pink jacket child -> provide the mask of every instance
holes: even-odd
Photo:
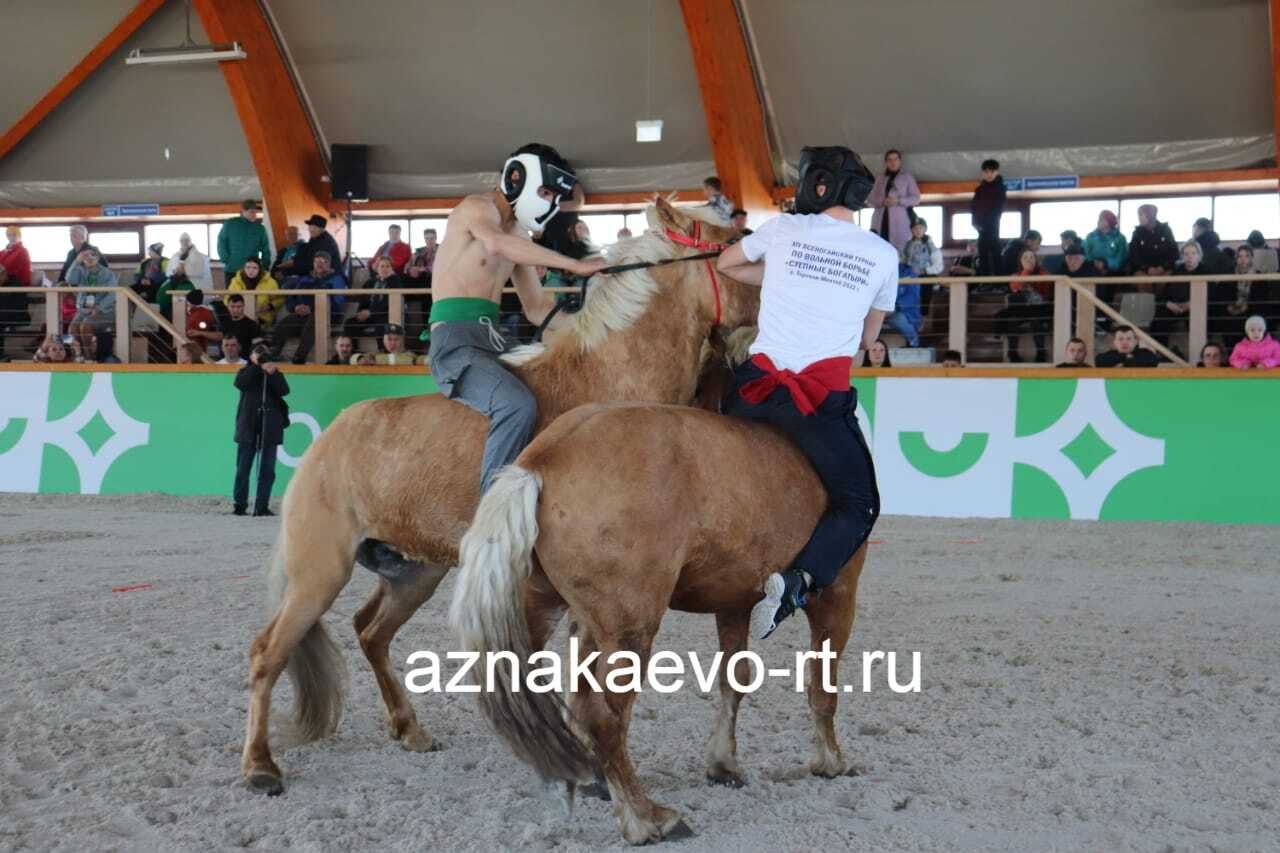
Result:
[[[1244,370],[1252,368],[1273,368],[1280,367],[1280,343],[1266,333],[1266,326],[1263,318],[1256,315],[1249,318],[1246,323],[1246,338],[1237,343],[1230,356],[1231,367]]]

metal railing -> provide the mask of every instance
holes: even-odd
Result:
[[[943,276],[901,279],[901,285],[920,285],[923,297],[918,348],[934,359],[941,349],[957,350],[968,360],[996,365],[1008,363],[1009,337],[1043,336],[1047,358],[1029,360],[1034,364],[1052,364],[1062,359],[1069,338],[1083,338],[1091,362],[1100,339],[1099,313],[1113,324],[1133,325],[1141,342],[1178,367],[1194,361],[1213,331],[1219,335],[1234,322],[1233,334],[1242,338],[1245,317],[1260,312],[1272,323],[1280,314],[1280,275],[1244,274],[1152,276],[1148,277],[1092,277],[1044,276],[1031,278]],[[166,317],[129,287],[45,287],[5,288],[5,292],[44,296],[44,312],[32,311],[32,327],[40,325],[33,319],[43,313],[43,335],[63,334],[62,303],[63,295],[115,291],[114,330],[128,329],[128,334],[115,334],[115,355],[122,362],[172,360],[172,351],[190,341],[186,335],[187,301],[183,292],[172,293],[172,319]],[[256,319],[261,300],[294,296],[314,296],[314,362],[325,363],[331,351],[331,340],[360,296],[385,296],[388,322],[406,325],[408,303],[431,298],[432,288],[380,289],[363,288],[343,290],[299,289],[264,292],[205,290],[205,304],[237,292],[245,298],[245,315]],[[1272,302],[1235,302],[1235,315],[1219,300],[1211,303],[1209,289],[1217,283],[1270,283],[1277,294]],[[1007,313],[1011,282],[1025,288],[1040,284],[1047,294],[1035,311]],[[1162,292],[1170,285],[1187,284],[1186,312],[1176,316],[1162,313]],[[328,297],[337,295],[349,299],[343,318],[333,318]],[[150,340],[145,359],[136,359],[132,341],[140,336]],[[1185,340],[1186,352],[1179,356],[1169,332]],[[886,323],[884,337],[896,341],[902,338]],[[574,287],[546,287],[548,292],[577,293]],[[416,327],[426,327],[421,307],[413,318]],[[514,288],[504,288],[503,294],[515,294]],[[1104,287],[1106,299],[1097,294]],[[34,328],[26,333],[38,337]]]

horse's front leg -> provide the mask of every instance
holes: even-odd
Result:
[[[839,697],[838,665],[851,633],[856,607],[856,587],[866,553],[865,543],[845,567],[837,581],[826,589],[805,608],[811,631],[811,651],[822,652],[824,642],[829,642],[829,649],[835,656],[825,671],[831,685],[824,684],[824,668],[822,659],[810,659],[807,664],[807,694],[814,724],[814,756],[809,765],[812,774],[826,778],[834,778],[846,773],[848,766],[843,757],[835,732],[834,720]]]

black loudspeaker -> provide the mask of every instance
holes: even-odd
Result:
[[[367,166],[368,146],[352,144],[332,144],[331,149],[331,165],[332,175],[331,190],[333,199],[365,199],[369,198],[368,187],[368,170]]]

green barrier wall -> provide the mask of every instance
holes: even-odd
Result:
[[[1177,379],[935,378],[855,378],[860,400],[859,418],[873,448],[885,513],[931,516],[1280,522],[1280,382],[1239,379]],[[229,494],[234,465],[233,420],[238,396],[227,373],[0,372],[0,491],[101,493],[162,492],[184,495]],[[276,490],[282,493],[309,441],[347,405],[366,398],[437,392],[430,377],[422,373],[386,374],[290,374],[292,419],[280,457]]]

